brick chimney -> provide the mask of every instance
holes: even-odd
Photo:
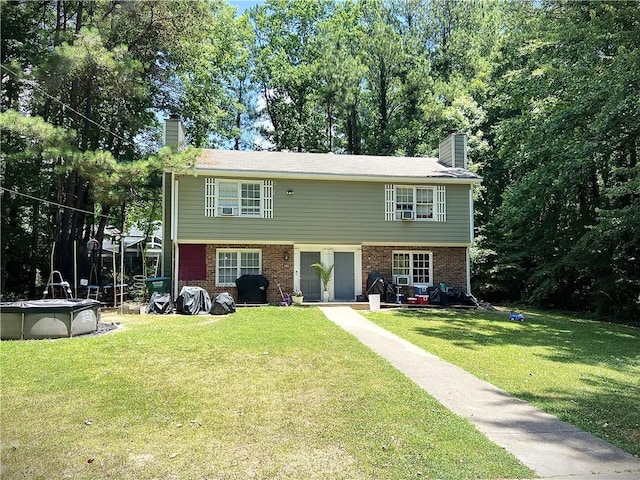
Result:
[[[468,165],[467,160],[467,138],[466,134],[461,133],[454,131],[447,136],[439,145],[439,162],[444,165],[450,167],[467,169]]]
[[[185,130],[179,115],[175,114],[171,114],[165,121],[164,129],[163,142],[164,146],[171,146],[174,151],[179,151],[185,149]]]

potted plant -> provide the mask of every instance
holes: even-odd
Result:
[[[301,304],[303,301],[303,292],[300,290],[296,290],[294,289],[291,297],[294,304]]]
[[[323,287],[323,301],[328,303],[329,299],[328,284],[330,282],[334,264],[327,266],[321,263],[316,263],[311,265],[315,269],[319,276]]]

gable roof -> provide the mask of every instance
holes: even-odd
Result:
[[[448,167],[439,163],[437,158],[419,157],[405,157],[308,153],[296,153],[290,152],[219,150],[203,149],[196,165],[196,172],[203,174],[222,174],[233,177],[250,176],[285,178],[363,181],[401,181],[412,182],[432,179],[447,183],[481,183],[481,177],[465,169]]]

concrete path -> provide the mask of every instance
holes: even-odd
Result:
[[[545,478],[576,480],[640,480],[640,460],[629,454],[569,424],[530,405],[423,350],[374,324],[349,307],[320,307],[327,318],[343,328],[388,361],[453,412],[469,420],[492,441],[510,452],[539,476]]]

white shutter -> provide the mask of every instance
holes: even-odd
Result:
[[[446,186],[437,186],[436,191],[435,220],[441,222],[446,222]]]
[[[262,218],[273,218],[273,181],[269,180],[264,180],[262,187]]]
[[[395,220],[395,188],[393,184],[385,184],[385,221],[391,221]]]
[[[204,211],[205,217],[215,217],[215,178],[205,178],[204,201]]]

